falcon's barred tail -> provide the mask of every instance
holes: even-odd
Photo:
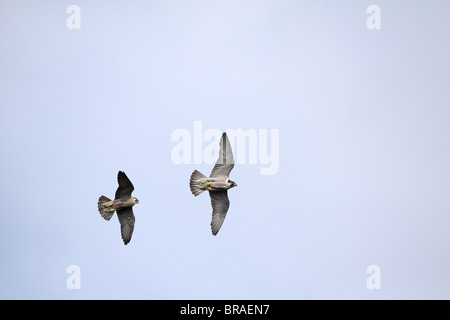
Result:
[[[98,209],[101,215],[105,220],[109,221],[113,215],[114,214],[114,210],[112,211],[109,209],[110,205],[106,205],[107,202],[111,202],[112,201],[108,198],[102,195],[99,199],[98,202]]]
[[[207,177],[203,175],[203,174],[196,170],[192,173],[192,174],[190,178],[190,189],[193,195],[196,196],[200,195],[202,192],[206,190],[206,181]]]

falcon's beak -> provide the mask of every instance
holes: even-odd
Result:
[[[237,183],[233,182],[233,186],[237,186]]]

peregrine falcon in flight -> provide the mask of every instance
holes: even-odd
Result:
[[[116,191],[114,201],[102,195],[98,201],[98,209],[101,215],[105,220],[109,221],[116,210],[121,227],[121,233],[124,244],[126,245],[130,242],[134,228],[135,222],[135,218],[132,207],[139,202],[137,198],[130,196],[135,188],[129,179],[123,171],[119,171],[117,177],[119,186]]]
[[[190,189],[194,196],[197,196],[207,189],[210,195],[212,208],[213,208],[211,226],[212,234],[216,235],[220,229],[226,216],[230,204],[227,193],[227,190],[238,185],[229,179],[229,175],[234,166],[233,156],[231,146],[225,131],[221,136],[219,156],[217,161],[211,173],[209,179],[197,170],[193,172],[190,178]]]

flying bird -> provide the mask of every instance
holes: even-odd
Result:
[[[126,245],[130,242],[134,228],[135,222],[135,218],[132,207],[140,201],[136,198],[131,196],[134,189],[133,185],[129,179],[123,171],[119,171],[117,177],[119,186],[116,191],[114,201],[102,195],[98,201],[98,209],[101,215],[108,222],[116,211],[121,227],[121,233],[124,244]]]
[[[190,189],[193,195],[197,196],[206,190],[208,190],[210,195],[213,212],[212,213],[211,230],[213,235],[216,235],[219,231],[223,223],[230,205],[228,197],[227,190],[238,185],[229,179],[230,173],[234,166],[234,161],[231,146],[225,131],[222,135],[220,142],[220,148],[218,160],[213,168],[209,178],[196,170],[192,174],[190,178]]]

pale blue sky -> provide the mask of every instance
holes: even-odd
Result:
[[[0,10],[0,137],[2,185],[0,195],[3,231],[0,235],[0,298],[117,299],[338,299],[450,298],[450,42],[450,5],[448,1],[268,1],[1,1]],[[213,165],[174,164],[171,159],[173,130],[183,128],[193,133],[194,121],[201,121],[204,129],[279,129],[279,169],[276,175],[261,175],[259,164],[237,164],[230,177],[239,186],[229,191],[231,204],[225,223],[216,238],[210,232],[211,206],[207,193],[194,198],[189,189],[189,177],[194,168],[208,174]],[[104,221],[96,210],[98,196],[113,196],[117,187],[116,176],[119,170],[125,171],[134,184],[140,203],[135,207],[136,225],[130,245],[123,246],[118,220]],[[66,286],[66,267],[77,264],[81,271],[81,290],[70,290]],[[68,30],[66,8],[74,3],[81,8],[81,30]],[[381,30],[368,30],[366,8],[373,3],[381,8]],[[366,268],[372,264],[381,267],[381,289],[368,290]]]

